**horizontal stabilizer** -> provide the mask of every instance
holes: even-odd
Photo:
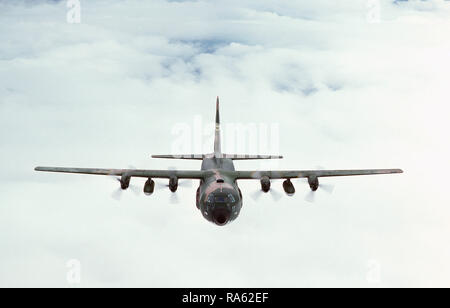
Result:
[[[164,155],[151,155],[152,158],[175,159],[199,160],[203,160],[205,158],[224,158],[234,160],[246,160],[269,159],[282,159],[284,156],[276,155],[260,155],[238,154],[224,154],[218,153],[216,154],[212,153],[210,154],[186,154]]]
[[[153,155],[150,157],[154,158],[173,159],[178,159],[197,160],[201,160],[207,157],[207,155],[205,154],[177,154],[175,155]]]
[[[222,154],[222,157],[234,160],[248,160],[267,159],[282,159],[283,157],[284,156],[276,155],[258,155],[240,154]]]

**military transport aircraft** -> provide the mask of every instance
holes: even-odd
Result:
[[[45,167],[35,167],[36,171],[71,173],[99,175],[119,176],[120,187],[123,191],[129,187],[131,177],[142,177],[147,179],[143,188],[144,193],[153,194],[155,186],[154,178],[168,178],[168,188],[174,193],[178,189],[178,179],[195,179],[200,181],[196,194],[196,206],[201,212],[205,219],[218,225],[223,226],[237,218],[242,207],[242,193],[237,184],[237,180],[253,179],[260,180],[261,192],[269,192],[271,188],[271,181],[277,179],[284,179],[283,188],[286,194],[292,195],[296,192],[291,179],[300,178],[306,178],[313,193],[319,186],[319,177],[346,176],[380,174],[402,173],[402,169],[376,169],[354,170],[294,170],[272,171],[236,171],[232,160],[273,159],[283,158],[282,156],[268,155],[249,155],[227,154],[222,153],[221,146],[219,112],[219,98],[217,97],[216,104],[214,152],[209,154],[152,155],[153,158],[202,160],[201,170],[156,170],[134,169],[109,169],[87,168]]]

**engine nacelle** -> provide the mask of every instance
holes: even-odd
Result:
[[[293,184],[290,179],[286,179],[283,183],[283,188],[287,195],[293,195],[295,192],[295,188]]]
[[[169,183],[169,187],[170,191],[175,192],[176,192],[176,191],[178,187],[178,178],[174,176],[172,176],[171,178],[170,176]]]
[[[121,176],[120,181],[121,189],[125,190],[126,189],[129,187],[130,183],[131,176],[129,176],[125,174]]]
[[[316,191],[317,190],[319,186],[319,182],[317,177],[313,176],[315,177],[308,177],[308,182],[310,187],[312,191]]]
[[[155,183],[151,178],[147,178],[149,179],[145,182],[144,188],[143,190],[146,195],[149,195],[153,193],[154,191]]]
[[[268,192],[270,189],[271,183],[269,177],[265,176],[263,176],[260,180],[261,186],[261,190],[264,192]]]

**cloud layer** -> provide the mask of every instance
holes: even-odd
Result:
[[[283,286],[449,286],[449,250],[447,242],[450,198],[446,192],[448,168],[448,93],[450,9],[449,1],[380,1],[379,20],[369,20],[366,1],[295,3],[268,1],[81,1],[81,24],[66,23],[66,2],[0,2],[0,148],[1,158],[0,235],[0,286],[66,286],[66,261],[75,258],[82,263],[82,286],[274,287]],[[235,166],[242,169],[265,167],[308,169],[320,165],[330,168],[403,168],[405,173],[398,176],[381,176],[323,180],[336,185],[333,195],[320,194],[313,206],[303,200],[308,187],[298,183],[296,196],[276,203],[267,196],[256,202],[249,197],[259,183],[243,182],[244,208],[237,221],[223,229],[205,222],[194,206],[194,188],[180,191],[181,204],[168,205],[169,192],[161,191],[148,198],[125,193],[120,204],[109,198],[116,184],[102,177],[34,173],[35,165],[115,167],[165,168],[174,163],[149,159],[150,154],[169,153],[175,138],[171,129],[182,122],[192,126],[196,115],[205,123],[213,119],[215,95],[221,96],[221,120],[225,123],[278,123],[280,152],[287,158],[276,165],[260,165],[256,162],[241,162]],[[370,284],[367,278],[373,269],[373,259],[380,269],[380,283]],[[178,162],[177,168],[198,169],[197,162]]]

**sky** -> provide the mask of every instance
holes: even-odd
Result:
[[[79,23],[67,1],[0,1],[0,248],[0,286],[5,287],[428,287],[450,287],[449,205],[448,182],[449,132],[450,1],[371,1],[356,0],[338,1],[233,1],[122,1],[80,0]],[[37,173],[34,166],[167,169],[200,169],[199,161],[171,161],[151,159],[149,155],[182,152],[211,152],[216,96],[220,96],[225,152],[284,154],[284,160],[265,162],[254,161],[236,162],[236,169],[308,169],[320,167],[330,169],[403,168],[404,174],[322,179],[322,183],[335,185],[331,195],[319,190],[314,203],[307,202],[308,185],[301,181],[295,182],[297,193],[276,202],[268,194],[255,201],[251,196],[259,187],[258,181],[242,181],[243,208],[237,220],[222,228],[205,221],[195,206],[196,183],[177,192],[180,203],[171,204],[169,190],[158,190],[151,196],[125,191],[119,202],[110,196],[119,187],[116,180],[99,176]],[[252,136],[234,127],[257,127],[257,143]],[[132,179],[132,183],[142,188],[144,179]],[[282,193],[281,182],[272,183]]]

